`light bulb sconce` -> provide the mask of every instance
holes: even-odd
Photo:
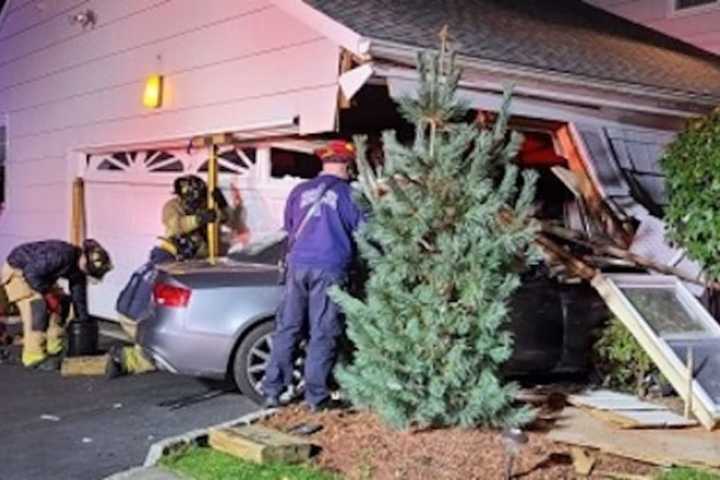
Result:
[[[162,106],[163,96],[163,86],[164,80],[162,75],[156,74],[151,74],[146,80],[143,95],[143,105],[148,108],[158,108]]]
[[[71,14],[68,18],[70,25],[80,25],[83,30],[90,28],[92,29],[96,26],[98,19],[97,14],[92,10],[89,9],[72,15]]]

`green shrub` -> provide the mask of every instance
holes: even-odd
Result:
[[[720,109],[716,109],[713,113],[702,119],[696,120],[669,145],[661,161],[661,165],[666,177],[666,186],[669,203],[665,211],[665,220],[668,226],[669,238],[686,249],[691,257],[700,263],[706,273],[713,279],[720,279]]]
[[[659,374],[653,362],[625,326],[616,318],[612,318],[602,332],[594,347],[595,365],[603,380],[603,386],[641,395],[645,394],[646,379],[649,374]]]

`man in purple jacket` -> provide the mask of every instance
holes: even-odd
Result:
[[[309,334],[305,367],[305,400],[313,411],[327,407],[330,399],[328,381],[337,356],[338,342],[344,331],[343,321],[339,307],[327,296],[327,290],[334,285],[342,285],[346,282],[348,270],[355,254],[353,235],[362,218],[361,212],[354,202],[348,182],[348,166],[355,158],[354,145],[336,139],[314,153],[323,161],[323,170],[316,178],[298,185],[290,194],[286,203],[284,228],[288,234],[288,267],[284,297],[277,314],[271,359],[267,368],[263,387],[268,407],[278,406],[280,393],[291,383],[295,351],[304,331]]]

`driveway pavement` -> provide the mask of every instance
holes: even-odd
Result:
[[[251,401],[233,391],[226,385],[204,383],[197,380],[163,373],[152,373],[108,381],[103,378],[91,377],[62,378],[59,374],[24,370],[21,366],[1,364],[0,372],[0,480],[44,480],[51,479],[95,480],[142,463],[149,447],[155,441],[190,430],[228,421],[258,409]]]

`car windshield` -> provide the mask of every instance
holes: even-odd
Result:
[[[285,231],[278,231],[258,239],[239,249],[234,249],[229,252],[227,257],[234,261],[241,262],[268,264],[274,265],[278,263],[284,251],[285,242],[287,235]]]

